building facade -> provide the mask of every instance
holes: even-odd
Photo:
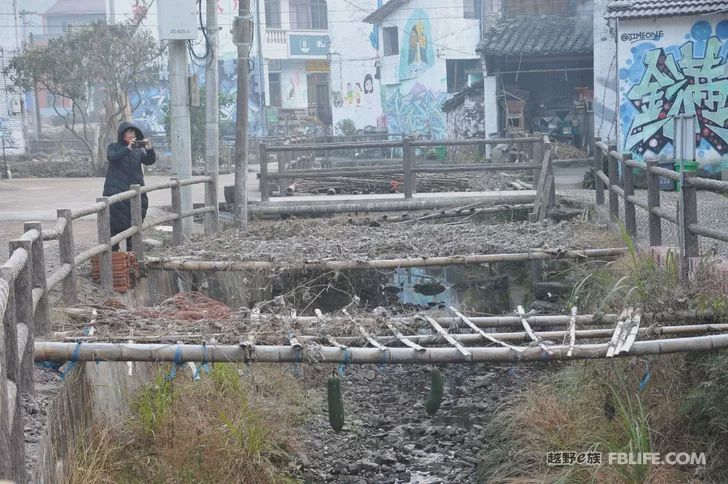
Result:
[[[477,48],[481,56],[484,75],[485,133],[491,137],[511,132],[536,132],[549,134],[553,138],[588,149],[592,135],[593,98],[593,12],[591,0],[486,0],[484,34]]]
[[[20,30],[21,26],[18,21],[18,7],[17,2],[1,2],[0,7],[0,17],[5,22],[0,32],[0,89],[0,163],[4,162],[2,156],[25,154],[26,148],[26,134],[24,122],[25,112],[21,94],[14,91],[4,70],[12,58],[21,48]],[[4,169],[4,166],[0,165],[0,169]],[[3,170],[2,176],[6,175]]]
[[[418,134],[438,139],[447,138],[447,120],[441,106],[453,94],[483,78],[480,63],[474,48],[480,38],[481,26],[481,0],[459,2],[455,5],[441,0],[389,0],[363,20],[374,26],[377,42],[376,59],[372,67],[380,88],[381,115],[378,123],[394,134]]]
[[[616,142],[621,152],[632,153],[635,158],[655,157],[659,159],[672,159],[674,155],[674,118],[679,114],[696,115],[696,158],[705,172],[717,172],[722,167],[728,170],[728,1],[712,0],[693,2],[682,0],[633,1],[608,3],[606,18],[616,23],[613,40],[616,45],[616,64],[618,73],[615,90],[618,94],[617,129]]]

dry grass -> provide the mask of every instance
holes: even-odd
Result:
[[[76,468],[72,482],[207,482],[211,483],[230,482],[280,483],[292,481],[290,476],[295,474],[295,456],[299,439],[297,433],[311,406],[307,393],[300,383],[281,369],[257,365],[251,373],[243,367],[230,364],[216,364],[209,375],[204,374],[201,381],[192,381],[187,372],[180,371],[174,382],[168,382],[162,377],[140,394],[135,404],[132,419],[121,429],[97,429],[88,444],[79,449]]]
[[[691,471],[675,467],[643,465],[619,466],[547,466],[546,452],[570,451],[575,452],[600,452],[605,460],[608,452],[638,452],[705,451],[703,443],[685,432],[685,415],[680,411],[682,391],[673,387],[683,383],[672,381],[683,365],[681,355],[663,357],[652,365],[650,382],[642,393],[636,388],[644,374],[644,365],[622,360],[611,362],[578,362],[546,378],[498,411],[489,430],[493,440],[485,443],[479,475],[481,482],[503,482],[513,478],[517,482],[592,482],[686,482]]]
[[[716,482],[728,482],[728,399],[728,356],[690,353],[654,357],[576,362],[547,377],[498,411],[489,430],[492,439],[485,443],[478,475],[483,482],[566,482],[693,482],[697,477]],[[680,284],[676,263],[658,267],[649,259],[642,257],[633,249],[628,255],[586,275],[573,275],[579,281],[568,303],[578,305],[581,312],[620,311],[627,305],[647,310],[711,309],[721,316],[728,314],[728,297],[708,269],[708,260],[689,284]],[[546,453],[557,451],[584,452],[631,452],[706,452],[707,468],[643,465],[547,466]],[[650,378],[642,390],[639,385],[647,373]]]

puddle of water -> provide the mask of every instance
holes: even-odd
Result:
[[[396,304],[414,308],[435,308],[444,309],[450,306],[475,314],[500,314],[512,312],[517,305],[527,306],[535,298],[552,300],[550,291],[559,290],[559,284],[542,283],[542,275],[553,269],[553,263],[538,262],[514,262],[465,266],[458,265],[426,268],[402,268],[389,273],[378,271],[343,271],[338,278],[315,273],[284,272],[274,276],[266,273],[249,274],[232,272],[213,274],[184,272],[170,273],[150,272],[150,282],[155,304],[181,290],[198,290],[233,307],[251,307],[259,301],[269,301],[279,294],[286,296],[286,302],[302,310],[307,306],[311,313],[316,306],[325,312],[334,312],[349,304],[351,295],[357,295],[364,306],[371,307]],[[306,295],[302,294],[301,286],[312,279],[316,281]],[[310,305],[312,296],[317,300]]]
[[[532,292],[531,281],[528,276],[530,270],[527,264],[510,265],[500,264],[477,266],[449,266],[434,268],[405,268],[396,270],[391,279],[388,291],[398,293],[399,303],[426,308],[444,308],[451,306],[479,313],[499,314],[505,311],[510,311],[517,305],[522,304],[524,299]]]

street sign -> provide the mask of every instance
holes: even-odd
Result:
[[[324,56],[329,54],[330,39],[328,35],[315,35],[289,34],[290,56]]]

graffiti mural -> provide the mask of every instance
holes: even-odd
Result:
[[[138,93],[133,93],[130,98],[131,103],[135,108],[132,114],[133,120],[144,132],[159,134],[165,133],[165,119],[169,104],[169,88],[167,82],[162,82],[158,84],[140,89]],[[260,93],[257,70],[250,71],[248,104],[249,108],[249,134],[256,136],[262,135],[262,121],[258,114],[260,110]],[[220,93],[234,96],[237,92],[237,61],[233,59],[219,60],[219,73],[218,86]],[[236,116],[236,102],[225,108],[221,108],[220,116],[223,121],[234,121]],[[205,77],[203,67],[198,66],[194,69],[198,79],[198,88],[204,87]],[[251,65],[257,65],[255,57]]]
[[[429,18],[427,14],[424,10],[419,9],[414,11],[405,26],[402,40],[400,43],[400,80],[416,78],[419,75],[433,66],[435,59],[433,47],[431,41],[432,31]]]
[[[641,157],[648,152],[657,155],[672,155],[673,151],[674,117],[679,114],[695,115],[697,119],[696,134],[697,156],[699,160],[709,162],[716,161],[728,154],[728,20],[718,21],[715,30],[709,21],[701,20],[694,23],[680,44],[659,39],[629,47],[630,56],[619,72],[621,97],[620,112],[621,130],[624,150]],[[620,40],[631,38],[626,31]]]
[[[415,83],[407,94],[402,94],[401,87],[392,89],[391,94],[384,96],[383,108],[389,133],[401,133],[430,135],[436,139],[444,139],[447,135],[447,126],[445,113],[441,109],[441,105],[447,98],[447,94],[430,90],[421,84]]]

